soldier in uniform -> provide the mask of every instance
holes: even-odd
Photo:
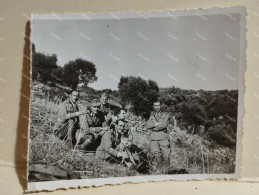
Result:
[[[132,139],[128,134],[128,130],[125,126],[125,121],[118,119],[114,128],[110,128],[104,135],[102,138],[100,146],[97,149],[96,154],[96,158],[102,160],[104,160],[115,163],[121,163],[132,169],[135,169],[140,172],[147,173],[148,165],[147,161],[147,157],[143,150],[139,149],[136,145],[132,144],[133,140]]]
[[[161,104],[158,100],[156,103],[155,101],[153,105],[154,109],[154,112],[152,112],[146,126],[147,130],[151,130],[151,141],[150,145],[151,149],[151,153],[154,155],[156,163],[156,167],[159,168],[168,168],[168,167],[170,163],[170,148],[169,135],[167,131],[167,128],[169,124],[170,118],[169,114],[161,111]]]
[[[104,115],[107,115],[109,113],[110,109],[110,104],[108,102],[108,95],[105,93],[104,92],[101,96],[100,101],[100,112],[104,113]]]
[[[122,109],[121,109],[118,115],[118,118],[126,122],[127,122],[126,117],[127,115],[126,110]]]
[[[54,134],[60,138],[60,139],[65,140],[71,141],[72,145],[76,144],[75,134],[77,130],[79,127],[79,116],[85,113],[85,111],[79,111],[79,109],[77,103],[79,95],[79,91],[72,91],[68,100],[63,102],[59,105],[58,115],[58,119],[54,127]]]
[[[96,99],[95,99],[91,101],[90,110],[85,114],[80,116],[80,130],[76,132],[77,146],[81,149],[87,149],[87,146],[95,144],[98,144],[98,141],[100,141],[102,136],[108,129],[108,128],[105,124],[104,126],[104,122],[101,118],[99,110],[100,106],[100,102]]]
[[[101,144],[100,145],[97,149],[96,154],[96,158],[98,159],[107,160],[111,158],[111,157],[120,158],[126,158],[126,154],[118,151],[117,145],[118,146],[121,142],[121,137],[125,126],[125,122],[121,120],[117,120],[116,123],[116,127],[115,125],[113,130],[112,128],[107,131],[102,138]]]
[[[108,95],[105,93],[104,92],[101,96],[100,101],[100,108],[99,110],[100,114],[100,118],[104,123],[105,126],[109,126],[111,122],[111,118],[112,114],[111,106],[108,102]]]

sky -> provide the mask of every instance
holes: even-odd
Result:
[[[233,14],[234,19],[223,14],[215,14],[202,17],[196,15],[190,16],[181,16],[176,18],[168,17],[157,17],[146,19],[142,17],[136,18],[125,18],[119,20],[115,17],[111,19],[98,19],[94,20],[84,19],[67,20],[53,19],[39,20],[35,18],[32,22],[32,30],[31,37],[37,52],[48,54],[56,54],[58,57],[58,65],[63,66],[71,60],[80,58],[91,61],[96,65],[98,78],[96,82],[89,84],[89,86],[95,89],[118,89],[118,83],[121,76],[139,76],[146,80],[150,79],[156,81],[159,87],[169,87],[173,86],[185,89],[192,89],[196,90],[200,89],[209,90],[232,89],[238,89],[240,41],[240,23],[238,15]]]

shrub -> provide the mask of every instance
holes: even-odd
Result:
[[[209,128],[207,134],[208,132],[209,137],[215,141],[219,144],[229,147],[234,147],[235,145],[235,138],[231,137],[234,135],[231,136],[231,130],[225,126],[223,125],[216,125],[215,127],[211,127]]]

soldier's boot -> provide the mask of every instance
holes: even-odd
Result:
[[[80,133],[77,133],[76,136],[75,135],[77,141],[76,146],[77,148],[82,150],[86,150],[89,145],[93,143],[93,136],[90,134],[86,134],[81,137],[80,138]]]
[[[92,140],[90,139],[86,139],[82,144],[78,145],[78,148],[82,150],[85,150],[87,147],[88,146],[92,143]]]

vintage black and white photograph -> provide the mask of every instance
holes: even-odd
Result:
[[[97,14],[81,13],[32,15],[31,26],[31,82],[28,157],[28,175],[29,189],[36,190],[123,183],[130,182],[160,181],[169,179],[180,180],[224,178],[237,178],[240,171],[241,147],[245,61],[245,10],[241,7],[230,7],[202,10],[151,12],[138,13],[134,12]]]

